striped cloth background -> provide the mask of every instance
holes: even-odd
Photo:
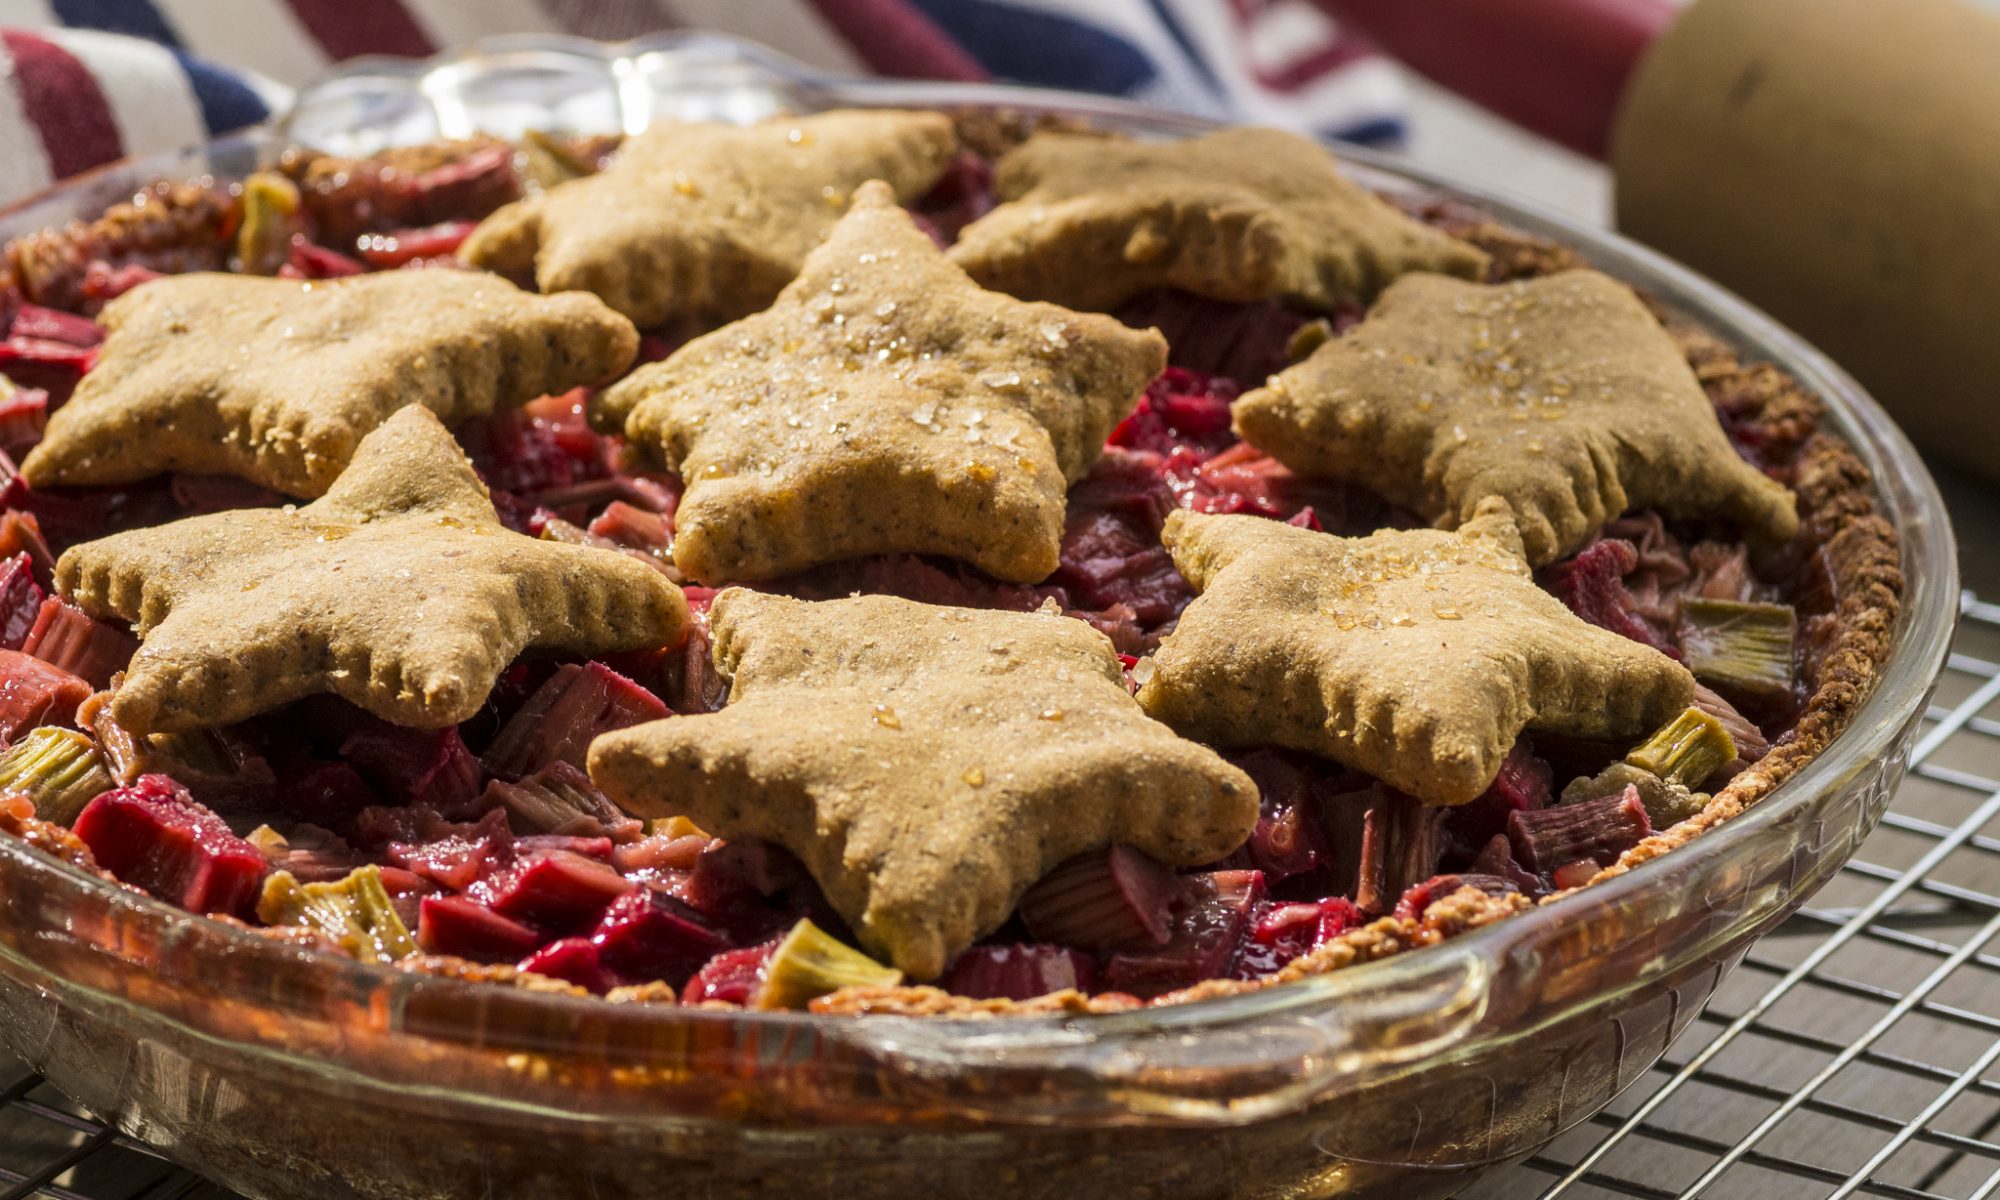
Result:
[[[362,54],[425,56],[495,33],[565,32],[615,40],[670,28],[699,27],[748,37],[820,68],[906,77],[1004,80],[1117,94],[1185,110],[1384,143],[1400,137],[1400,91],[1391,68],[1306,0],[0,0],[0,204],[31,193],[57,179],[114,158],[187,144],[258,121],[334,63]]]

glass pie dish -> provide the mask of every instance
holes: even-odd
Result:
[[[1446,1194],[1475,1174],[1523,1156],[1598,1109],[1656,1060],[1749,946],[1828,879],[1874,826],[1902,774],[1956,614],[1955,556],[1941,500],[1915,454],[1883,413],[1835,366],[1736,299],[1643,249],[1354,149],[1341,152],[1355,176],[1385,192],[1464,199],[1519,229],[1560,240],[1754,358],[1775,363],[1817,393],[1874,478],[1879,510],[1899,531],[1906,588],[1894,643],[1872,694],[1827,751],[1754,807],[1673,854],[1437,946],[1250,994],[1111,1015],[976,1022],[627,1006],[340,961],[177,910],[63,864],[23,842],[0,838],[0,1031],[18,1054],[83,1103],[174,1158],[252,1196],[502,1197],[657,1194],[883,1197],[912,1195],[1418,1196]],[[1206,123],[1102,99],[995,87],[896,83],[819,76],[736,43],[692,36],[606,47],[568,40],[501,40],[432,64],[364,63],[306,94],[278,128],[96,172],[5,214],[0,238],[91,215],[157,177],[241,177],[295,141],[349,154],[463,134],[634,130],[661,116],[734,120],[842,106],[997,108],[1074,118],[1139,134],[1188,134]]]

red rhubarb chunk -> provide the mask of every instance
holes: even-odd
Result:
[[[1390,912],[1406,889],[1436,873],[1444,850],[1443,822],[1446,810],[1421,804],[1418,800],[1379,784],[1363,819],[1361,857],[1355,901],[1362,912],[1378,916]]]
[[[631,890],[631,884],[606,862],[562,850],[529,856],[481,886],[490,890],[493,908],[504,915],[558,929],[579,929],[591,926],[611,903]]]
[[[16,387],[0,398],[0,448],[15,451],[39,441],[45,431],[50,399],[48,392],[39,388]]]
[[[27,730],[43,725],[72,723],[78,706],[94,691],[89,682],[67,671],[20,651],[0,649],[0,742],[10,743]]]
[[[1467,870],[1469,874],[1500,877],[1513,883],[1517,889],[1530,896],[1542,894],[1546,889],[1540,877],[1523,867],[1515,858],[1510,841],[1504,832],[1493,836],[1477,856],[1473,858]]]
[[[20,646],[23,651],[86,680],[96,689],[108,688],[112,676],[126,668],[138,648],[138,640],[124,630],[95,619],[59,597],[49,596],[40,606],[34,625]]]
[[[1566,560],[1553,564],[1543,574],[1543,585],[1584,620],[1680,659],[1680,652],[1635,611],[1635,602],[1623,579],[1638,567],[1639,555],[1634,543],[1616,538],[1603,538]]]
[[[284,811],[303,820],[325,826],[342,825],[365,809],[378,805],[381,798],[349,763],[335,761],[309,762],[287,773],[278,781],[276,801]]]
[[[26,553],[18,553],[0,563],[0,647],[18,651],[36,625],[45,594],[35,579],[32,561]]]
[[[528,926],[512,920],[466,898],[455,896],[430,896],[422,900],[417,931],[417,942],[426,953],[450,955],[477,962],[513,962],[533,952],[542,942],[541,936]]]
[[[132,786],[103,793],[86,805],[74,824],[74,832],[90,848],[97,863],[115,877],[192,912],[251,916],[266,870],[266,859],[256,847],[233,834],[221,818],[197,803],[174,781],[163,775],[145,775]]]
[[[1150,385],[1135,409],[1111,432],[1108,445],[1166,454],[1183,447],[1199,459],[1205,459],[1236,442],[1231,430],[1230,407],[1239,395],[1239,388],[1232,380],[1171,365]]]
[[[1534,811],[1512,814],[1507,835],[1517,860],[1528,869],[1550,876],[1560,867],[1586,859],[1600,867],[1611,865],[1624,852],[1652,833],[1650,820],[1636,787],[1628,785],[1621,794]]]
[[[1288,758],[1267,750],[1242,756],[1237,762],[1251,776],[1260,789],[1260,816],[1256,827],[1242,852],[1248,866],[1263,872],[1271,884],[1316,870],[1331,859],[1324,826],[1317,818],[1311,778]]]
[[[483,779],[481,765],[464,744],[457,729],[417,730],[376,722],[346,737],[339,752],[368,782],[403,803],[422,802],[449,819],[464,819],[479,814]]]
[[[1493,784],[1480,796],[1469,803],[1454,808],[1445,816],[1445,832],[1449,853],[1457,856],[1453,861],[1462,862],[1478,852],[1493,835],[1506,832],[1508,818],[1513,812],[1539,809],[1547,806],[1551,799],[1553,771],[1536,753],[1527,739],[1521,739],[1510,749]]]
[[[646,689],[598,662],[571,664],[559,668],[503,726],[483,755],[486,768],[503,778],[518,779],[558,760],[583,768],[590,743],[601,734],[670,715],[666,705]]]
[[[19,307],[7,332],[9,337],[40,339],[85,348],[97,346],[104,340],[104,330],[95,322],[85,317],[30,303],[23,303]]]
[[[585,937],[569,937],[552,942],[517,962],[518,970],[570,983],[601,995],[625,983],[603,965],[597,945]]]
[[[1155,949],[1124,951],[1111,956],[1101,983],[1108,990],[1149,997],[1206,980],[1229,976],[1249,931],[1252,915],[1264,897],[1264,878],[1258,871],[1221,871],[1187,877],[1193,901],[1176,917],[1168,943]]]
[[[1134,847],[1120,844],[1076,856],[1059,865],[1024,894],[1017,911],[1029,932],[1039,941],[1097,951],[1165,945],[1171,936],[1173,909],[1183,901],[1182,881],[1173,872]]]
[[[415,843],[391,842],[385,851],[389,860],[418,876],[450,891],[460,892],[511,864],[514,858],[515,841],[508,826],[506,813],[495,810],[469,829],[435,840]]]
[[[1519,894],[1525,890],[1511,879],[1500,875],[1487,875],[1468,872],[1437,875],[1408,889],[1399,900],[1396,910],[1398,916],[1419,918],[1437,901],[1447,898],[1464,888],[1471,887],[1492,896]]]
[[[662,980],[679,988],[698,968],[729,946],[728,939],[693,908],[658,887],[647,886],[624,894],[606,911],[592,940],[599,947],[602,961],[613,970],[636,981]]]
[[[1346,930],[1362,924],[1365,918],[1352,902],[1343,897],[1331,897],[1319,901],[1269,904],[1261,908],[1236,964],[1233,977],[1241,979],[1262,978],[1272,974],[1298,957],[1319,947]]]
[[[38,582],[51,580],[55,563],[55,554],[43,534],[38,520],[33,513],[9,509],[0,513],[0,555],[9,556],[20,554],[27,555],[34,569],[34,577]],[[31,626],[34,613],[29,612],[29,622]]]
[[[365,269],[362,263],[349,256],[300,238],[293,241],[287,263],[280,271],[281,276],[312,280],[343,277],[362,273]]]
[[[1096,989],[1098,971],[1093,957],[1070,947],[1041,944],[997,944],[974,946],[960,955],[946,972],[939,986],[952,993],[970,998],[1026,1000],[1066,989],[1089,993]]]
[[[691,1005],[709,1001],[720,1001],[747,1006],[763,981],[765,968],[781,939],[774,939],[759,945],[726,951],[712,957],[689,980],[682,993],[682,1003]]]
[[[452,256],[477,223],[470,221],[449,221],[423,228],[398,230],[387,233],[365,235],[357,240],[357,249],[362,259],[377,269],[400,267],[416,260]]]

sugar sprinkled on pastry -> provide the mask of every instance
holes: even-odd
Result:
[[[604,171],[565,183],[501,209],[483,222],[459,251],[466,261],[521,278],[534,278],[545,293],[575,289],[594,293],[646,329],[676,318],[725,321],[762,309],[797,272],[809,250],[825,237],[857,186],[870,179],[885,179],[901,201],[915,200],[936,181],[957,146],[952,122],[940,113],[842,110],[801,117],[779,117],[750,126],[662,121],[631,137]]]
[[[1241,845],[1255,825],[1260,805],[1255,785],[1243,772],[1146,716],[1128,693],[1109,642],[1089,625],[1055,613],[1006,613],[942,607],[875,595],[816,603],[732,589],[712,609],[716,666],[733,681],[729,704],[720,713],[672,718],[601,736],[589,755],[592,779],[629,812],[685,816],[711,833],[779,842],[799,856],[865,944],[919,980],[935,977],[964,947],[1005,920],[1024,890],[1060,862],[1082,851],[1123,841],[1179,867],[1211,862]]]
[[[1188,735],[1220,746],[1278,745],[1314,753],[1367,772],[1430,804],[1465,804],[1486,789],[1524,728],[1604,739],[1642,735],[1688,706],[1695,690],[1688,670],[1658,651],[1585,623],[1533,582],[1506,502],[1489,498],[1458,532],[1385,530],[1360,538],[1336,537],[1253,516],[1172,513],[1163,534],[1179,569],[1200,592],[1163,643],[1137,698],[1149,713]]]
[[[1433,275],[1412,275],[1391,286],[1361,324],[1245,396],[1234,408],[1237,431],[1300,474],[1361,484],[1447,528],[1469,519],[1488,495],[1510,501],[1531,563],[1542,566],[1577,549],[1606,522],[1629,510],[1652,508],[1678,518],[1722,517],[1767,540],[1788,540],[1799,528],[1793,498],[1786,488],[1743,460],[1730,445],[1711,404],[1671,337],[1626,286],[1595,271],[1575,270],[1540,279],[1486,287]]]
[[[582,385],[602,383],[622,372],[637,351],[637,333],[629,322],[588,295],[536,296],[489,274],[431,270],[399,271],[311,282],[197,273],[154,280],[110,303],[101,317],[108,331],[100,356],[71,399],[51,416],[45,439],[24,459],[23,472],[35,486],[130,483],[169,471],[235,475],[290,495],[316,497],[332,485],[362,438],[400,408],[420,404],[451,425]]]
[[[694,340],[663,362],[641,368],[601,396],[596,419],[621,425],[629,442],[654,454],[687,480],[673,551],[678,568],[701,582],[761,580],[858,554],[909,552],[953,556],[1008,581],[1037,582],[1057,567],[1068,487],[1099,457],[1106,436],[1165,364],[1166,346],[1158,332],[1133,330],[1112,319],[986,292],[953,267],[879,181],[859,189],[852,209],[769,310]]]
[[[231,724],[313,693],[332,693],[396,724],[432,729],[459,723],[477,713],[502,670],[529,645],[587,654],[672,644],[684,629],[688,612],[680,592],[653,568],[614,551],[533,539],[504,529],[463,452],[427,408],[403,408],[364,439],[348,469],[320,501],[300,507],[242,509],[183,519],[78,545],[61,556],[56,573],[57,588],[89,613],[132,621],[142,642],[110,704],[119,724],[144,733]]]
[[[953,259],[988,288],[1088,309],[1109,309],[1147,289],[1169,287],[1234,302],[1281,298],[1324,311],[1343,301],[1367,300],[1397,276],[1419,269],[1479,278],[1488,261],[1482,251],[1404,215],[1340,173],[1331,154],[1309,139],[1274,129],[1232,129],[1176,142],[1146,142],[1053,131],[1039,132],[1000,160],[996,177],[1002,205],[964,230],[952,251]]]

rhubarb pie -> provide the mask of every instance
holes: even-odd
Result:
[[[1259,989],[1439,941],[1675,850],[1764,796],[1837,738],[1877,678],[1900,601],[1896,532],[1876,514],[1865,470],[1811,395],[1572,256],[1457,205],[1378,197],[1313,143],[1265,130],[1150,143],[996,117],[878,110],[723,126],[671,123],[633,137],[450,141],[349,160],[298,148],[242,183],[163,184],[91,221],[11,243],[0,280],[0,827],[127,888],[310,950],[403,971],[649,1004],[947,1015],[1113,1011]]]

